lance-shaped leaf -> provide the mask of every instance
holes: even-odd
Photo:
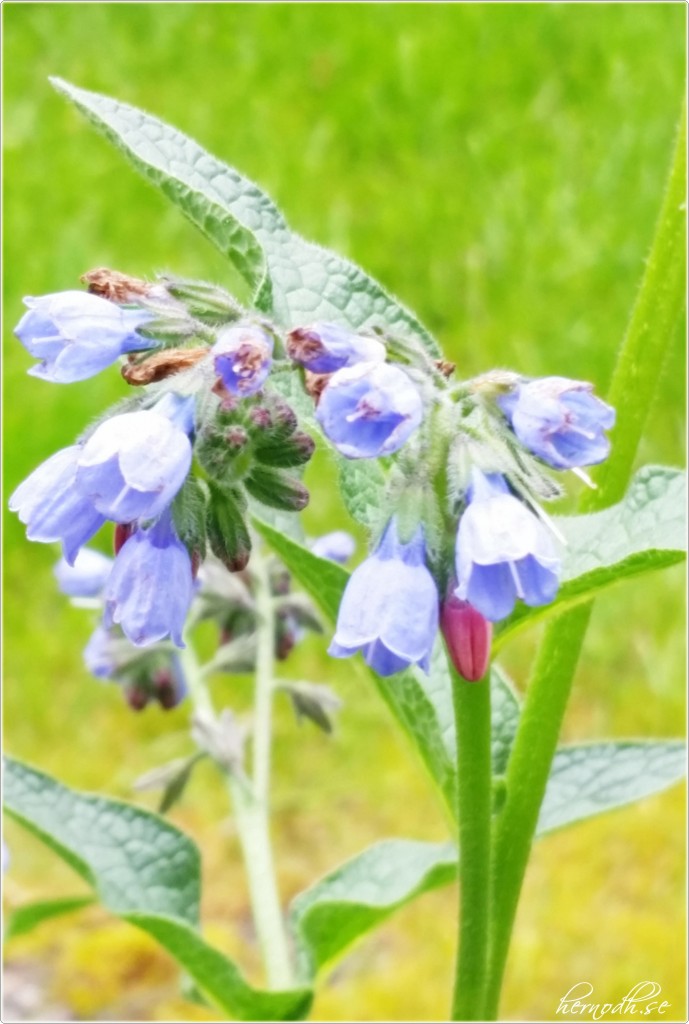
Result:
[[[363,934],[383,921],[394,911],[428,890],[448,883],[456,877],[457,865],[456,848],[451,844],[430,843],[403,839],[390,839],[379,842],[344,864],[295,898],[290,909],[290,922],[297,941],[301,969],[306,980],[312,978],[322,966],[335,958]]]
[[[684,511],[686,503],[686,474],[682,471],[668,467],[646,466],[636,474],[624,499],[610,508],[589,515],[553,518],[567,542],[563,557],[562,583],[555,602],[532,609],[521,604],[499,630],[495,642],[496,649],[517,630],[571,606],[594,597],[603,589],[623,579],[672,565],[683,560],[686,554],[686,525]]]
[[[198,929],[200,886],[200,855],[194,843],[165,820],[132,805],[72,791],[48,776],[14,760],[5,759],[4,800],[6,811],[60,856],[94,889],[99,900],[109,911],[152,935],[183,967],[199,988],[227,1014],[242,1020],[300,1020],[308,1011],[312,994],[306,989],[265,993],[250,986],[234,963],[204,941]]]
[[[196,142],[151,115],[107,97],[83,90],[59,79],[50,80],[65,96],[130,159],[134,166],[175,203],[232,262],[256,293],[255,304],[285,328],[320,321],[335,321],[355,328],[381,326],[419,340],[433,355],[439,355],[435,342],[412,314],[352,262],[294,235],[271,200],[257,187],[221,161],[204,151]]]
[[[12,911],[8,916],[5,926],[4,937],[6,941],[26,934],[45,921],[79,910],[94,903],[93,896],[78,896],[59,898],[51,900],[31,902]]]
[[[561,747],[555,754],[538,822],[537,834],[541,834],[622,806],[662,791],[682,779],[686,774],[686,745],[680,740],[634,741],[630,740]]]

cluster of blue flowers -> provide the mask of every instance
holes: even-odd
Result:
[[[457,668],[468,680],[482,677],[489,657],[491,624],[509,616],[518,599],[535,606],[554,600],[561,561],[530,482],[543,468],[578,470],[606,458],[615,411],[593,395],[591,385],[558,377],[529,380],[508,373],[459,385],[447,380],[453,369],[414,355],[414,344],[391,346],[382,338],[324,322],[295,328],[284,337],[267,321],[245,317],[213,285],[138,286],[118,302],[108,293],[67,292],[29,300],[16,334],[39,363],[29,372],[58,384],[85,379],[122,358],[143,373],[143,382],[164,382],[138,395],[131,408],[109,415],[76,444],[50,457],[23,482],[9,500],[32,540],[62,543],[66,564],[74,566],[82,546],[108,521],[115,523],[116,556],[99,585],[104,608],[102,642],[118,627],[128,643],[140,648],[170,638],[178,647],[195,590],[195,577],[207,547],[233,572],[245,568],[252,542],[244,520],[248,497],[290,511],[304,507],[309,495],[293,471],[309,460],[315,445],[269,378],[274,364],[298,370],[315,402],[315,419],[335,448],[348,459],[387,458],[407,445],[403,470],[423,497],[410,515],[407,484],[391,486],[385,525],[373,553],[353,574],[345,591],[330,654],[345,658],[358,651],[384,677],[415,663],[427,672],[439,623]],[[446,486],[444,503],[429,514],[439,449],[444,451]],[[446,564],[449,536],[455,552],[454,565]],[[93,663],[97,665],[102,648],[93,640]],[[175,694],[175,677],[168,665],[166,677]]]
[[[344,594],[330,655],[343,658],[361,650],[368,664],[385,677],[416,663],[427,673],[439,621],[451,658],[463,678],[474,681],[483,677],[489,664],[492,624],[510,616],[518,599],[531,607],[552,603],[558,590],[561,562],[548,521],[531,495],[495,468],[472,464],[458,501],[449,510],[449,525],[456,530],[453,572],[437,562],[429,572],[423,525],[401,538],[398,520],[393,514],[371,556],[354,572]],[[509,382],[485,399],[477,388],[477,401],[489,407],[496,441],[509,430],[508,448],[516,442],[540,463],[559,471],[597,464],[607,457],[610,445],[605,433],[615,422],[614,409],[593,395],[590,384],[557,377],[526,381],[509,375]],[[437,581],[447,584],[442,601]],[[483,451],[479,462],[491,460]],[[347,455],[348,447],[338,446]]]
[[[151,644],[169,635],[181,647],[183,626],[193,594],[192,560],[186,547],[179,539],[172,521],[171,504],[186,478],[192,462],[191,430],[193,399],[168,393],[150,409],[115,415],[101,423],[85,441],[62,450],[40,465],[15,491],[8,502],[26,526],[29,539],[44,542],[61,542],[66,561],[73,565],[80,549],[108,520],[126,527],[126,535],[104,587],[105,626],[117,623],[133,644]]]

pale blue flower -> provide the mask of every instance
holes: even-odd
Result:
[[[144,310],[124,309],[102,297],[76,290],[56,293],[36,298],[28,297],[23,300],[28,309],[14,331],[28,352],[41,361],[29,370],[29,374],[52,382],[68,383],[87,379],[114,363],[121,355],[134,351],[155,348],[157,343],[138,334],[136,330],[151,318]]]
[[[54,568],[54,573],[61,591],[69,597],[78,598],[94,598],[99,596],[103,589],[113,565],[113,559],[106,556],[95,550],[87,548],[82,548],[77,555],[72,566],[63,557]]]
[[[81,453],[81,446],[75,445],[59,451],[44,462],[14,491],[9,500],[9,509],[17,512],[22,523],[26,524],[28,539],[40,542],[62,542],[65,559],[70,564],[74,564],[79,548],[91,538],[105,522],[105,518],[75,486],[78,459]]]
[[[368,362],[341,369],[333,374],[323,392],[316,411],[316,416],[325,433],[339,451],[349,458],[367,458],[388,455],[398,450],[419,426],[423,415],[423,406],[419,392],[407,374],[399,367],[385,363]]]
[[[377,339],[357,334],[347,328],[332,324],[318,323],[311,326],[296,328],[288,333],[286,346],[287,352],[290,358],[313,373],[328,374],[347,366],[351,366],[361,362],[384,362],[386,355],[385,345]]]
[[[356,547],[356,543],[352,535],[343,530],[337,530],[322,536],[313,541],[311,545],[311,551],[318,556],[344,565],[352,556]]]
[[[79,456],[76,482],[78,490],[106,518],[122,523],[155,517],[168,506],[186,479],[192,460],[192,446],[185,430],[174,422],[175,416],[187,425],[189,410],[193,409],[193,398],[166,397],[170,402],[157,404],[153,409],[115,415],[100,424],[86,442]]]
[[[406,544],[399,540],[394,518],[389,524],[376,550],[353,573],[346,587],[339,609],[335,636],[328,651],[333,657],[346,658],[362,650],[366,661],[380,676],[388,676],[417,663],[428,674],[431,654],[438,628],[438,595],[435,582],[425,564],[425,548],[422,529],[418,528],[412,540]]]
[[[522,444],[545,462],[557,469],[568,469],[600,463],[609,455],[610,442],[603,431],[613,428],[616,410],[592,394],[592,384],[559,377],[547,377],[519,383],[514,390],[498,398],[498,403],[510,421],[516,435]]]
[[[506,618],[513,609],[518,597],[531,607],[550,603],[555,597],[558,587],[560,564],[547,528],[522,502],[511,493],[503,477],[498,474],[485,474],[474,468],[467,509],[460,518],[456,546],[457,597],[468,602],[488,620],[494,622]]]
[[[183,647],[182,632],[195,590],[191,561],[187,548],[177,537],[169,510],[153,525],[145,529],[138,527],[120,548],[103,594],[105,606],[104,623],[107,628],[114,623],[120,625],[126,637],[136,646],[146,646],[169,636],[177,646]]]

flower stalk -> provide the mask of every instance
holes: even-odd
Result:
[[[457,752],[459,879],[460,899],[459,936],[451,1020],[456,1021],[476,1021],[485,1019],[483,1010],[487,976],[490,909],[491,814],[492,791],[491,768],[491,731],[489,671],[480,682],[467,682],[451,669],[456,726]]]
[[[273,673],[276,623],[267,566],[259,545],[255,543],[252,553],[251,566],[254,576],[256,605],[258,614],[256,630],[257,649],[253,722],[253,769],[250,784],[230,772],[227,777],[237,831],[247,874],[253,918],[261,950],[269,989],[288,989],[294,984],[294,977],[277,885],[270,834],[269,799],[272,730]],[[196,712],[216,718],[204,674],[187,635],[187,644],[181,654],[189,692]]]

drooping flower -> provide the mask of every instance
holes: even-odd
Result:
[[[214,359],[215,372],[230,394],[240,397],[246,397],[254,394],[261,389],[270,371],[274,342],[270,334],[257,324],[245,324],[226,327],[220,331],[216,342],[211,349]]]
[[[340,452],[349,458],[367,458],[388,455],[398,450],[419,426],[423,415],[423,406],[419,392],[407,374],[399,367],[385,363],[367,362],[338,370],[330,379],[321,396],[316,412],[316,416],[326,434]]]
[[[121,686],[127,702],[133,710],[142,710],[151,700],[155,700],[165,709],[173,708],[184,698],[187,689],[185,677],[179,657],[164,647],[143,650],[132,645],[117,629],[99,625],[91,636],[83,653],[85,666],[96,678],[113,681]]]
[[[100,424],[85,444],[79,456],[76,480],[77,489],[106,518],[122,523],[155,517],[167,507],[182,485],[190,469],[192,458],[192,447],[184,427],[188,424],[189,410],[193,410],[193,399],[168,395],[169,402],[161,401],[152,409],[113,416]],[[185,426],[177,425],[176,418]]]
[[[504,478],[498,474],[485,474],[474,467],[472,471],[472,483],[468,493],[469,503],[459,522],[456,547],[457,598],[468,602],[491,622],[500,621],[511,613],[518,597],[531,606],[551,603],[558,589],[560,562],[547,528],[522,502],[511,493]]]
[[[125,309],[99,296],[79,291],[65,291],[36,298],[28,297],[23,300],[28,308],[15,330],[17,336],[28,352],[41,361],[29,370],[29,374],[52,382],[69,383],[87,379],[114,363],[120,356],[133,351],[155,348],[157,343],[138,334],[137,329],[150,319],[150,314],[140,309]]]
[[[327,323],[318,323],[307,327],[298,327],[288,333],[286,345],[287,353],[291,359],[312,372],[318,374],[329,374],[347,366],[352,366],[362,362],[384,362],[386,355],[385,345],[377,339],[357,334],[347,328]]]
[[[113,565],[112,559],[93,549],[87,548],[82,548],[77,555],[72,566],[63,557],[54,568],[54,573],[61,591],[69,597],[78,598],[91,598],[96,597],[102,592]]]
[[[477,681],[483,678],[488,668],[492,635],[492,624],[476,609],[469,602],[460,600],[451,592],[442,605],[440,618],[441,630],[454,666],[463,678],[469,681]]]
[[[335,657],[346,658],[362,650],[367,663],[382,676],[388,676],[417,663],[427,673],[429,669],[430,658],[438,626],[438,595],[436,585],[425,563],[425,545],[421,526],[409,543],[402,543],[398,537],[396,521],[391,519],[377,548],[353,573],[346,587],[339,610],[335,635],[328,652]]]
[[[557,469],[568,469],[600,463],[609,455],[610,443],[604,432],[615,424],[615,410],[592,393],[592,384],[559,377],[546,377],[520,383],[510,392],[498,398],[498,403],[510,422],[515,433],[522,444],[545,462]]]
[[[14,491],[9,500],[9,509],[18,513],[20,519],[27,527],[27,539],[40,542],[62,542],[65,559],[72,566],[80,547],[90,539],[105,522],[105,518],[75,486],[78,460],[81,453],[81,446],[75,445],[59,451],[44,462]]]
[[[345,531],[338,530],[319,537],[311,545],[311,551],[319,557],[344,564],[352,557],[356,547],[356,543],[353,537]]]
[[[145,529],[138,527],[125,542],[117,555],[103,594],[105,607],[104,622],[106,628],[118,623],[128,640],[136,646],[146,646],[169,636],[177,646],[183,647],[182,631],[194,593],[194,585],[191,559],[186,547],[179,539],[174,529],[170,512],[166,511],[155,524]]]

